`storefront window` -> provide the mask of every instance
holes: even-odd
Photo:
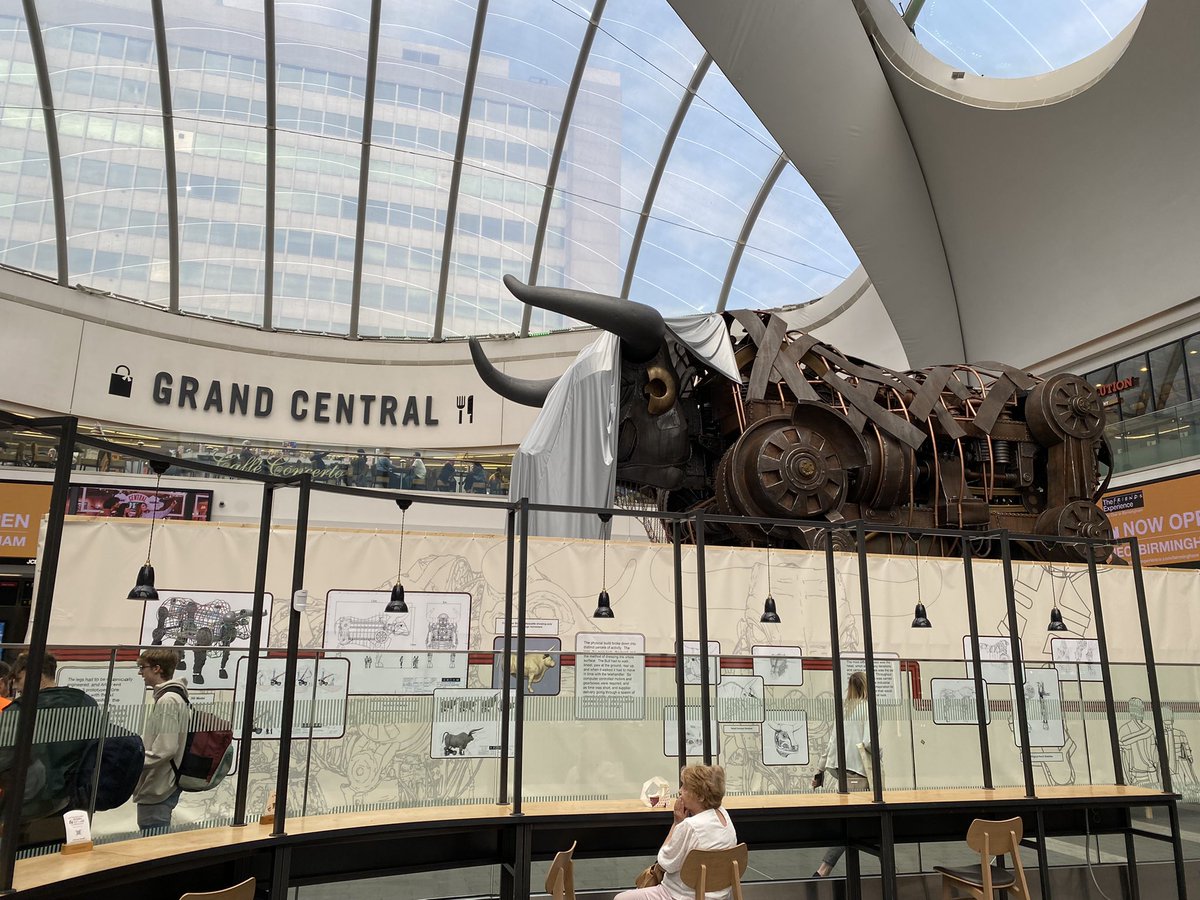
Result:
[[[1193,391],[1200,398],[1200,334],[1190,336],[1183,341],[1185,363],[1190,382],[1194,386]]]
[[[1116,381],[1116,365],[1110,365],[1091,372],[1084,377],[1099,390]],[[1106,413],[1106,420],[1110,423],[1120,420],[1119,403],[1119,396],[1115,393],[1102,396],[1103,403]]]
[[[1146,354],[1139,355],[1118,363],[1116,367],[1116,382],[1131,379],[1133,385],[1118,392],[1121,419],[1127,420],[1144,414],[1150,411],[1152,398],[1148,359]]]
[[[1151,350],[1149,354],[1150,370],[1153,392],[1154,409],[1162,410],[1187,402],[1189,398],[1187,372],[1184,363],[1184,350],[1183,343],[1177,340],[1168,345]]]

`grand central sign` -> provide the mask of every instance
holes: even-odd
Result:
[[[440,420],[434,415],[434,397],[428,394],[399,397],[389,394],[347,393],[301,389],[292,390],[285,408],[291,419],[297,422],[311,421],[320,424],[358,424],[384,427],[437,426]],[[152,381],[152,399],[155,404],[242,417],[270,418],[276,409],[275,390],[267,386],[215,380],[204,382],[191,375],[181,375],[177,378],[169,371],[158,371]],[[119,366],[110,378],[110,395],[131,396],[132,376],[126,366]],[[467,425],[474,421],[474,395],[464,396],[459,406],[459,425],[467,415]]]
[[[209,439],[216,445],[249,439],[257,446],[294,442],[371,448],[471,448],[519,445],[538,411],[500,399],[484,388],[464,346],[411,344],[363,344],[282,334],[246,336],[254,347],[238,346],[241,330],[230,331],[228,344],[212,338],[220,329],[189,318],[155,318],[180,329],[179,336],[137,331],[0,298],[0,402],[28,410],[75,414],[81,418]],[[562,371],[561,361],[552,356],[513,362],[513,374],[529,378],[551,377]]]

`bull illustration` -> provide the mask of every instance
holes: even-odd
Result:
[[[556,666],[555,660],[549,653],[539,652],[534,652],[526,655],[524,661],[524,668],[523,679],[527,681],[529,693],[534,693],[534,687],[546,674],[548,670]],[[518,660],[516,654],[510,654],[508,660],[509,678],[516,678],[518,670],[517,664]]]
[[[782,316],[762,311],[731,311],[712,319],[711,342],[689,340],[685,321],[665,320],[655,308],[636,302],[565,289],[528,286],[507,275],[504,284],[522,301],[589,323],[620,338],[614,459],[617,498],[635,493],[656,509],[817,521],[862,520],[869,524],[973,530],[1006,529],[1019,534],[1108,539],[1112,524],[1096,503],[1111,477],[1112,455],[1104,436],[1105,416],[1097,389],[1080,376],[1062,373],[1043,379],[1000,363],[946,365],[895,372],[845,354],[802,331],[789,330]],[[708,542],[740,545],[822,547],[828,530],[711,523],[705,535]],[[557,379],[529,382],[498,371],[474,338],[470,347],[478,373],[490,388],[514,402],[543,407]],[[927,539],[918,547],[896,535],[870,534],[869,550],[953,554],[958,548],[951,539]],[[1032,539],[1013,548],[1021,555],[1046,559],[1087,559],[1083,545],[1049,545]],[[852,548],[852,533],[833,532],[840,550]]]
[[[448,732],[444,732],[443,739],[443,747],[444,755],[448,757],[454,755],[463,756],[469,744],[473,741],[475,734],[483,729],[480,727],[467,732],[452,734]]]
[[[800,752],[800,747],[796,741],[792,731],[770,723],[769,727],[773,730],[774,745],[778,754],[785,759],[789,756]]]
[[[194,646],[192,679],[195,684],[204,684],[203,670],[211,647],[219,647],[221,651],[219,675],[222,679],[228,678],[227,666],[231,652],[230,647],[236,639],[249,639],[252,610],[232,610],[224,599],[201,604],[191,598],[175,596],[161,603],[156,611],[157,624],[151,633],[152,645],[162,645],[164,637],[172,637],[174,647]],[[180,662],[184,661],[183,651],[179,650]]]

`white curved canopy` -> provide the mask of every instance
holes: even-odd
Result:
[[[1200,230],[1200,179],[1196,164],[1200,135],[1200,59],[1195,52],[1200,6],[1188,0],[1150,0],[1140,20],[1092,58],[1041,77],[989,83],[992,97],[964,96],[972,88],[886,17],[895,14],[883,0],[845,0],[800,4],[782,0],[673,0],[674,7],[831,210],[875,284],[914,366],[949,359],[958,351],[970,360],[994,358],[1025,366],[1182,305],[1200,293],[1200,257],[1194,241]]]

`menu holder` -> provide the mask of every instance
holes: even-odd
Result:
[[[65,827],[66,841],[61,848],[61,854],[68,855],[91,851],[94,846],[90,832],[90,824],[86,810],[71,810],[63,814]]]
[[[259,820],[259,824],[264,825],[273,824],[275,821],[275,815],[277,795],[274,789],[270,793],[263,813]]]

